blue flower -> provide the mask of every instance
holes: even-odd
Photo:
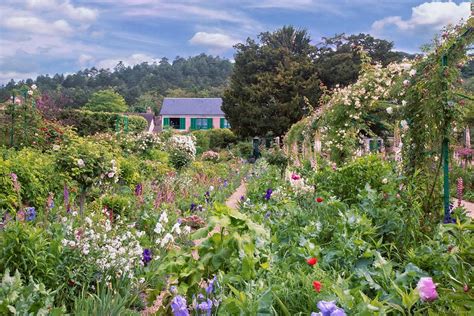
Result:
[[[267,200],[268,201],[270,199],[273,192],[273,190],[269,188],[269,190],[268,188],[264,197],[266,201]]]
[[[209,280],[209,284],[206,288],[206,292],[207,294],[211,294],[213,292],[214,288],[214,283],[216,282],[217,278],[215,275],[214,277],[210,282]]]
[[[36,217],[36,211],[34,207],[27,207],[26,210],[26,220],[29,221],[33,221]]]
[[[144,249],[143,254],[142,260],[145,266],[152,260],[152,253],[150,249]]]
[[[208,316],[211,315],[213,303],[212,302],[210,299],[207,299],[207,300],[198,304],[197,309],[203,312]]]
[[[179,296],[174,297],[172,301],[171,300],[171,305],[172,311],[174,316],[189,316],[189,313],[187,307],[186,299],[184,297],[177,295]]]

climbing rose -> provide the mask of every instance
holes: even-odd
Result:
[[[322,285],[321,282],[317,281],[313,281],[313,288],[319,293],[321,290]]]
[[[438,294],[436,290],[436,286],[433,281],[431,277],[421,277],[417,285],[417,289],[419,293],[420,297],[422,301],[428,301],[428,302],[436,300],[438,298]]]
[[[313,257],[309,259],[308,258],[307,262],[309,265],[314,266],[318,261],[318,259],[314,257]]]
[[[323,198],[319,197],[315,200],[319,203],[322,203],[323,202]]]

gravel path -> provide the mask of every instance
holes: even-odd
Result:
[[[226,202],[225,204],[230,208],[234,209],[238,209],[238,205],[241,197],[246,195],[246,186],[245,182],[242,182],[241,184],[236,190],[229,198]]]
[[[462,204],[469,214],[470,214],[471,218],[474,218],[474,203],[462,200]],[[456,202],[455,206],[457,206],[459,200],[456,200]]]

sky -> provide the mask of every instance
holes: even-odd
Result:
[[[249,37],[254,38],[261,32],[275,30],[284,25],[291,25],[308,30],[315,45],[324,37],[330,37],[338,33],[354,34],[365,33],[394,42],[396,49],[412,53],[418,52],[421,45],[429,42],[444,25],[468,18],[470,11],[470,1],[365,0],[157,0],[0,0],[0,84],[4,84],[11,79],[35,78],[39,74],[71,73],[94,66],[101,68],[112,68],[121,60],[127,65],[158,61],[164,56],[172,60],[177,56],[186,57],[204,53],[221,56],[232,60],[234,52],[233,46]]]

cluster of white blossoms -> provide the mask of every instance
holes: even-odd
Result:
[[[157,134],[145,132],[138,134],[134,135],[132,141],[136,142],[135,143],[136,148],[141,151],[146,151],[155,148],[160,149],[163,147],[163,143]]]
[[[386,111],[389,115],[393,114],[395,108],[406,105],[406,101],[402,100],[405,92],[406,84],[410,85],[410,78],[416,75],[416,70],[412,68],[412,64],[405,60],[400,63],[393,63],[383,68],[381,64],[365,64],[357,82],[342,88],[336,86],[327,104],[324,106],[325,110],[319,112],[321,139],[322,143],[332,148],[342,150],[350,147],[351,141],[354,145],[362,142],[360,135],[361,129],[366,129],[364,121],[364,114],[370,112],[374,107],[379,106],[379,101],[391,99],[390,101],[396,103],[387,107]],[[408,75],[408,83],[404,83],[399,95],[395,96],[391,95],[392,87],[401,75],[405,76]]]
[[[182,226],[180,220],[179,220],[169,229],[170,224],[167,212],[164,210],[160,215],[159,220],[158,220],[154,229],[154,233],[158,236],[155,242],[160,248],[163,248],[172,245],[177,237],[187,235],[191,232],[191,227],[186,225]]]
[[[64,225],[65,237],[62,241],[63,247],[70,247],[79,250],[82,255],[84,261],[97,267],[104,275],[106,279],[113,275],[132,277],[134,268],[143,263],[141,261],[143,250],[138,240],[145,232],[135,230],[129,227],[124,227],[120,220],[113,224],[107,219],[101,223],[96,223],[90,218],[86,216],[83,227],[73,229],[71,224]]]
[[[190,155],[194,160],[196,153],[195,139],[194,136],[190,135],[174,135],[170,138],[169,142],[169,146],[173,149],[183,151]]]

